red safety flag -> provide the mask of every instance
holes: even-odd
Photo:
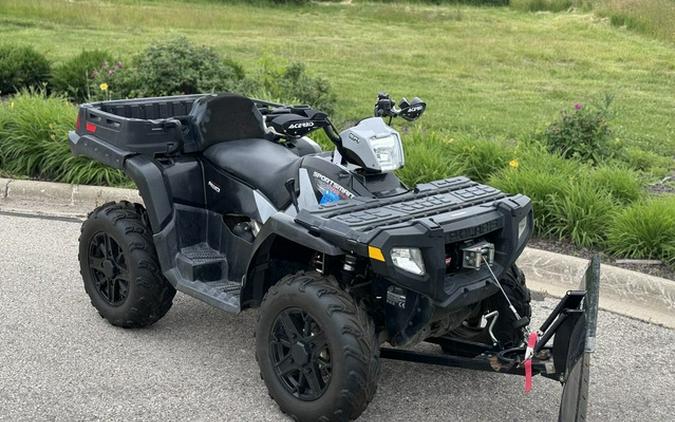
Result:
[[[532,389],[532,363],[533,351],[538,339],[538,335],[536,331],[534,331],[529,334],[528,338],[524,364],[525,372],[525,393],[529,393]]]

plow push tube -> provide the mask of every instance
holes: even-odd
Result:
[[[560,381],[563,385],[563,389],[559,412],[559,421],[566,422],[585,421],[588,401],[590,354],[594,352],[597,326],[600,272],[600,259],[597,255],[592,258],[586,271],[579,290],[568,291],[538,330],[539,338],[534,346],[531,361],[532,373]],[[525,346],[502,350],[499,346],[467,341],[453,337],[428,338],[427,342],[441,344],[448,354],[432,354],[400,349],[382,348],[380,353],[382,358],[517,375],[525,375]]]

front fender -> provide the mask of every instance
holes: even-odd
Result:
[[[306,228],[296,223],[294,218],[280,212],[270,217],[256,237],[251,256],[246,269],[241,299],[242,309],[259,304],[269,287],[278,281],[279,275],[307,269],[307,265],[313,255],[317,252],[331,256],[337,256],[345,254],[343,250],[322,238],[313,234]],[[288,264],[280,270],[274,267],[275,260],[280,258]]]
[[[306,228],[295,222],[294,218],[281,212],[278,212],[270,217],[261,229],[256,238],[254,245],[251,262],[260,249],[276,236],[282,237],[294,243],[327,255],[335,256],[345,254],[341,249],[318,236],[313,234]]]

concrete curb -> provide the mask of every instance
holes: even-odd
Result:
[[[675,329],[675,281],[665,279],[609,265],[601,264],[600,307],[606,310],[658,324]],[[533,290],[547,293],[553,296],[562,297],[566,291],[578,288],[589,262],[585,259],[532,248],[526,248],[517,263],[526,275],[528,286]]]
[[[63,205],[78,206],[83,205],[87,206],[92,205],[96,206],[115,200],[127,200],[133,202],[138,202],[142,200],[136,189],[129,189],[81,185],[73,185],[49,182],[11,179],[0,179],[0,201],[41,201]]]
[[[80,219],[95,207],[110,201],[123,200],[142,203],[142,199],[136,190],[106,187],[73,185],[36,181],[5,179],[0,179],[0,212],[5,213],[60,219]],[[675,328],[675,282],[673,281],[603,264],[601,270],[601,288],[600,307],[613,312],[662,325],[671,328]],[[560,297],[567,291],[578,287],[588,263],[586,259],[579,258],[531,248],[526,248],[517,262],[526,274],[529,287],[533,290]]]

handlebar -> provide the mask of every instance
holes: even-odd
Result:
[[[338,148],[342,148],[342,140],[337,130],[326,114],[316,110],[307,105],[284,105],[255,100],[258,101],[259,110],[265,117],[267,125],[271,132],[279,136],[289,138],[298,138],[318,129],[323,129],[327,136]],[[401,117],[408,121],[413,121],[420,117],[426,109],[426,103],[418,97],[414,97],[410,102],[404,97],[397,106],[394,100],[386,93],[379,93],[373,114],[377,117],[389,117],[389,125],[394,117]]]
[[[381,92],[378,95],[374,110],[374,115],[377,117],[389,117],[389,124],[394,117],[401,117],[408,121],[414,121],[422,115],[426,109],[426,103],[418,97],[414,97],[412,101],[408,101],[404,96],[397,107],[396,103],[387,93]]]

